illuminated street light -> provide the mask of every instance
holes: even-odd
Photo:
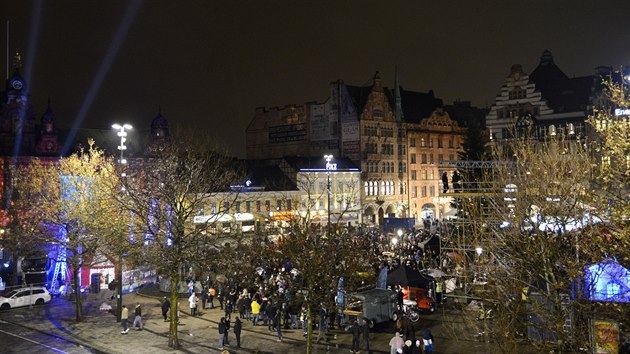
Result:
[[[333,155],[324,155],[324,159],[326,160],[327,182],[327,188],[328,210],[328,235],[332,234],[331,229],[331,171],[338,169],[337,168],[337,164],[331,162],[333,158]]]
[[[127,139],[127,130],[131,130],[132,126],[128,124],[113,124],[112,128],[118,131],[117,134],[120,138],[120,144],[118,148],[120,151],[120,157],[119,162],[122,166],[126,165],[126,161],[123,153],[127,147],[125,143]],[[117,310],[117,321],[120,322],[122,314],[122,290],[123,274],[122,269],[123,255],[123,251],[119,254],[118,271],[118,279]],[[127,177],[123,168],[120,177]],[[122,190],[124,192],[124,186]]]

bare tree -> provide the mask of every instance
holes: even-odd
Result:
[[[208,218],[197,224],[193,222],[215,196],[228,190],[230,184],[237,180],[239,176],[235,161],[224,152],[192,133],[180,132],[155,150],[155,157],[136,162],[136,166],[130,169],[128,177],[124,180],[125,193],[119,195],[119,201],[121,206],[132,213],[131,244],[127,252],[128,258],[155,268],[170,284],[171,318],[168,343],[169,347],[176,348],[180,346],[177,329],[177,310],[178,287],[190,268],[198,267],[212,247],[222,245],[221,237],[207,232],[207,225],[217,221],[213,218]]]

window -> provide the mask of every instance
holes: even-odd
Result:
[[[415,164],[416,162],[416,155],[415,153],[411,153],[410,156],[410,161],[411,159],[410,163],[412,164]]]
[[[454,143],[452,139],[449,139],[448,143],[449,147],[450,148],[454,148]]]
[[[438,162],[441,163],[443,162],[443,156],[442,154],[438,154]]]
[[[430,195],[431,197],[435,196],[435,186],[430,186]]]
[[[417,180],[417,174],[416,170],[411,170],[411,179],[413,180]]]
[[[244,210],[248,213],[252,212],[251,211],[251,203],[250,201],[246,201],[245,206],[246,209]]]
[[[412,189],[412,197],[415,198],[417,197],[417,186],[413,186]]]
[[[279,211],[283,210],[282,209],[282,200],[277,200],[276,210]]]
[[[214,203],[211,203],[210,211],[212,214],[216,214],[217,212],[217,204],[213,202]]]
[[[235,205],[236,213],[240,213],[241,211],[241,203],[242,202],[239,201],[235,202]]]
[[[425,143],[425,139],[423,138],[421,138],[421,147],[425,147],[426,146]]]
[[[261,212],[261,201],[256,201],[256,212]]]
[[[290,199],[289,198],[286,202],[286,206],[287,210],[292,210],[292,200]]]
[[[438,139],[438,148],[443,148],[443,141],[441,137],[439,138]]]
[[[427,178],[427,171],[423,169],[421,172],[421,176],[422,180],[426,180]]]
[[[271,208],[270,205],[270,200],[266,200],[265,203],[265,211],[268,212],[269,212]]]
[[[403,164],[404,163],[400,162],[398,164],[398,173],[403,173]]]
[[[427,193],[426,186],[422,186],[421,189],[421,197],[426,197],[427,195]]]
[[[433,141],[430,137],[428,140],[428,147],[433,147]]]
[[[411,147],[415,147],[416,145],[416,139],[414,138],[412,138],[408,141],[410,141],[410,145]]]
[[[422,159],[421,162],[422,164],[426,164],[427,162],[427,157],[426,153],[423,153],[421,159]]]

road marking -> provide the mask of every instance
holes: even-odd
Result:
[[[39,345],[59,353],[69,354],[68,353],[61,350],[44,344],[30,339],[19,335],[1,330],[0,331],[0,332],[4,333],[8,335],[13,336],[32,343]]]

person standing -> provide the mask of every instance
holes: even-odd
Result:
[[[432,353],[433,351],[433,337],[431,332],[428,328],[424,330],[423,338],[424,350],[425,353]]]
[[[448,176],[446,171],[445,170],[442,174],[441,178],[443,183],[443,193],[449,192],[448,191],[449,187],[448,182]]]
[[[143,329],[142,316],[142,312],[140,303],[137,303],[134,312],[135,317],[134,318],[133,324],[132,326],[134,330],[141,330]]]
[[[208,290],[208,296],[209,308],[212,309],[214,308],[214,298],[216,295],[216,290],[211,286]]]
[[[220,306],[220,309],[223,310],[223,306],[224,298],[223,290],[219,288],[217,292],[217,298],[219,302]]]
[[[354,353],[358,353],[359,351],[360,336],[361,330],[357,320],[354,320],[349,330],[352,335],[352,341],[351,352]]]
[[[162,314],[163,317],[165,322],[169,320],[168,319],[167,316],[170,309],[170,302],[167,298],[166,295],[163,299],[161,306]]]
[[[206,305],[208,293],[206,288],[205,287],[202,291],[201,296],[201,301],[202,303],[201,310],[205,310],[206,309]]]
[[[229,346],[229,331],[231,327],[231,322],[229,317],[226,317],[225,320],[225,336],[224,340],[225,346]]]
[[[188,300],[189,302],[190,312],[191,316],[195,316],[196,315],[197,303],[198,300],[195,293],[193,292],[190,296]]]
[[[251,308],[253,325],[256,326],[258,322],[261,306],[258,302],[257,299],[253,299],[251,303]]]
[[[237,349],[241,347],[240,342],[241,342],[241,338],[242,322],[241,322],[239,317],[236,317],[234,325],[234,332],[236,340],[237,345]]]
[[[128,325],[128,315],[129,317],[128,308],[125,306],[127,305],[122,305],[121,318],[121,323],[122,329],[121,334],[127,334],[129,330]]]
[[[370,325],[369,321],[366,320],[362,318],[360,318],[359,324],[361,329],[364,341],[364,348],[367,353],[370,353],[369,340]]]
[[[283,312],[279,309],[277,309],[274,317],[273,322],[277,331],[277,337],[278,337],[277,341],[280,342],[284,339],[283,338],[281,328],[281,312]]]
[[[218,327],[219,339],[218,346],[218,350],[223,350],[224,345],[224,341],[226,330],[225,319],[223,316],[220,320]]]
[[[403,349],[404,343],[400,333],[396,332],[394,336],[390,341],[389,343],[390,347],[390,354],[394,354],[401,353]]]

